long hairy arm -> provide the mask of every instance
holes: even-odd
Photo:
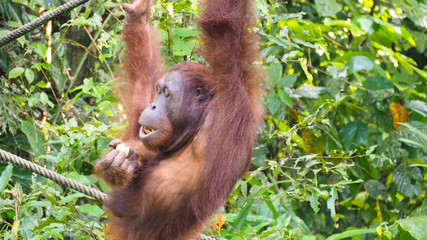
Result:
[[[199,208],[200,216],[210,215],[224,202],[236,183],[249,168],[252,152],[252,148],[256,132],[262,122],[263,113],[260,99],[262,90],[262,72],[255,62],[259,57],[258,37],[253,29],[256,23],[254,8],[254,0],[205,0],[201,3],[204,10],[199,19],[199,25],[204,35],[202,39],[203,44],[201,54],[209,64],[212,72],[215,91],[214,101],[207,117],[207,124],[209,128],[205,136],[207,149],[204,154],[205,164],[202,190],[195,203]]]
[[[109,144],[113,149],[96,164],[94,170],[97,175],[105,180],[111,187],[116,188],[125,187],[132,178],[135,172],[141,165],[143,160],[152,158],[156,153],[147,149],[139,139],[139,128],[138,119],[143,110],[149,105],[153,98],[155,82],[162,76],[163,64],[160,57],[160,46],[150,22],[150,0],[135,0],[130,4],[124,4],[123,9],[128,13],[124,25],[122,38],[126,45],[126,51],[123,60],[125,75],[121,77],[122,84],[119,87],[118,92],[126,111],[128,122],[128,126],[125,132],[123,140],[114,140]],[[115,147],[123,144],[133,153],[129,156]]]
[[[160,42],[157,38],[157,34],[154,30],[150,22],[151,11],[150,13],[151,0],[135,0],[130,4],[124,4],[123,7],[127,14],[124,26],[122,39],[126,44],[126,52],[123,60],[124,68],[127,76],[123,79],[124,83],[121,87],[120,94],[123,100],[124,105],[127,110],[129,124],[126,135],[124,140],[131,141],[138,140],[138,132],[139,130],[138,119],[141,113],[150,103],[153,99],[154,95],[155,82],[160,78],[163,73],[163,64],[160,54]]]
[[[203,47],[201,54],[209,64],[216,76],[215,80],[218,88],[220,87],[219,91],[225,90],[238,83],[242,83],[245,88],[249,88],[252,84],[259,83],[259,68],[254,66],[254,62],[259,58],[259,52],[258,37],[253,29],[256,24],[256,17],[254,9],[254,0],[205,0],[201,3],[204,10],[199,19],[199,25],[204,35],[203,42]]]

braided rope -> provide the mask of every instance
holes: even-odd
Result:
[[[98,190],[84,185],[74,180],[65,177],[57,173],[42,167],[34,163],[24,159],[20,157],[0,149],[0,158],[0,162],[11,163],[22,168],[30,170],[40,175],[55,181],[64,186],[73,188],[78,191],[86,194],[100,200],[104,201],[106,198],[106,194]]]
[[[0,38],[0,48],[1,48],[8,43],[16,39],[38,27],[42,25],[53,18],[58,16],[65,12],[70,10],[90,0],[70,0],[72,1],[66,3],[51,11],[26,24],[6,34]]]

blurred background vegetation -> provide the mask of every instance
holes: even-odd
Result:
[[[427,203],[426,199],[427,135],[427,4],[426,0],[256,0],[259,21],[256,30],[262,38],[262,65],[266,70],[265,123],[254,146],[253,164],[249,172],[236,186],[224,208],[208,222],[205,234],[224,239],[427,239]],[[117,0],[91,0],[0,49],[0,148],[21,156],[84,184],[108,191],[108,187],[93,175],[92,168],[97,159],[108,151],[108,141],[116,137],[123,127],[122,109],[114,95],[114,74],[121,71],[120,59],[125,49],[120,37],[124,14]],[[0,165],[0,239],[105,239],[106,214],[100,201],[16,167]],[[197,0],[158,0],[154,6],[153,23],[160,31],[163,55],[168,67],[183,60],[204,61],[196,54],[198,30],[194,20],[200,11]],[[66,0],[1,0],[0,5],[0,36],[63,4]]]

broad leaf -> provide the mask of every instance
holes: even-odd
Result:
[[[363,88],[364,87],[373,91],[379,90],[392,89],[393,89],[393,83],[385,77],[378,75],[376,75],[372,77],[367,79],[363,84]]]
[[[198,31],[184,28],[176,28],[171,34],[172,48],[173,54],[176,56],[182,56],[191,55],[192,52],[194,48],[195,44],[194,38],[198,36]]]
[[[417,25],[424,28],[427,28],[427,14],[426,16],[427,8],[425,0],[423,5],[422,1],[410,0],[403,1],[399,0],[393,0],[392,2],[398,7],[403,9],[405,14],[407,14],[409,19],[410,19]]]
[[[409,167],[407,163],[402,163],[394,169],[392,178],[395,184],[398,191],[407,197],[411,198],[420,194],[421,192],[421,188],[420,184],[423,179],[423,175],[418,167]]]
[[[287,75],[283,77],[278,85],[278,87],[292,87],[296,81],[298,76],[297,74],[290,74],[292,75]]]
[[[316,215],[319,210],[320,210],[319,205],[318,197],[316,193],[316,191],[313,187],[311,190],[310,205],[315,213]]]
[[[335,0],[314,0],[316,9],[321,16],[333,16],[340,11],[341,11],[342,7],[342,5],[336,2],[338,1]]]
[[[279,63],[271,63],[267,71],[267,78],[270,84],[269,85],[274,88],[282,88],[278,85],[281,83],[282,71],[282,65]]]
[[[355,56],[351,58],[350,59],[347,63],[348,69],[348,74],[352,74],[354,73],[362,70],[369,71],[373,70],[375,64],[372,60],[365,56]]]
[[[331,189],[330,195],[327,201],[327,207],[331,212],[331,216],[334,221],[336,221],[336,217],[335,202],[338,198],[337,188],[333,187]]]
[[[405,107],[410,109],[416,112],[424,117],[426,117],[427,115],[427,103],[419,100],[413,100],[406,103]]]
[[[26,136],[31,147],[33,151],[34,155],[38,156],[44,153],[44,143],[42,135],[40,131],[36,128],[32,122],[28,121],[23,121],[21,124],[21,129],[22,131]]]
[[[325,240],[334,240],[347,239],[351,237],[355,237],[360,236],[371,233],[372,234],[377,233],[376,229],[358,229],[356,230],[348,230],[344,232],[336,234],[330,236]],[[360,238],[356,238],[354,239],[358,239]]]
[[[79,207],[79,211],[85,213],[86,213],[92,216],[99,217],[103,214],[104,214],[104,210],[98,206],[97,205],[85,204],[80,206]]]
[[[70,172],[66,174],[63,175],[66,176],[68,178],[69,178],[85,185],[88,185],[88,187],[91,183],[89,179],[85,176],[77,173],[78,172]]]
[[[380,196],[382,196],[383,199],[387,199],[387,189],[381,182],[374,180],[370,180],[364,183],[364,185],[366,190],[370,195],[372,198],[376,199]]]
[[[341,130],[340,128],[340,133],[345,150],[350,150],[355,148],[360,145],[362,145],[366,146],[368,141],[368,129],[365,123],[359,121],[355,121],[345,125]]]
[[[267,95],[267,96],[265,104],[267,108],[270,113],[270,114],[275,115],[277,114],[281,106],[282,106],[280,97],[273,91]]]
[[[2,194],[8,183],[12,175],[13,169],[13,165],[8,165],[4,170],[1,175],[0,178],[0,194]]]
[[[406,219],[400,220],[397,221],[401,228],[408,232],[409,232],[410,235],[416,239],[425,239],[427,235],[427,216],[418,216],[416,217],[411,217]]]
[[[293,105],[293,100],[287,91],[283,90],[284,89],[279,89],[278,92],[279,97],[284,104],[290,107],[294,106]]]
[[[299,87],[298,87],[295,92],[298,95],[302,97],[315,99],[319,99],[320,98],[320,94],[326,89],[323,87],[319,87],[315,86],[313,87],[310,85],[303,85]]]
[[[13,78],[14,78],[18,77],[24,73],[24,68],[20,67],[15,67],[17,68],[12,68],[14,69],[10,70],[9,75],[8,75],[10,79]]]
[[[47,46],[44,44],[40,42],[35,42],[37,43],[34,43],[28,46],[30,48],[34,48],[37,53],[44,58],[45,57],[46,57],[47,50]]]
[[[25,69],[25,76],[28,82],[31,83],[32,83],[35,77],[34,73],[32,69],[27,69],[29,68]]]

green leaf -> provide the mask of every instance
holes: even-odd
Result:
[[[398,191],[407,197],[412,198],[410,197],[418,196],[421,192],[421,187],[420,185],[423,179],[423,175],[418,167],[411,167],[405,163],[401,163],[394,169],[392,178],[395,184]]]
[[[32,69],[27,69],[29,68],[25,69],[25,76],[28,82],[31,83],[32,83],[35,77],[34,73]]]
[[[320,16],[334,16],[342,9],[342,5],[336,2],[338,1],[335,0],[314,0],[316,9]]]
[[[395,35],[397,37],[392,37],[397,39],[398,35],[408,41],[411,45],[415,46],[416,44],[414,40],[410,34],[405,28],[386,22],[381,19],[375,18],[374,20],[377,24],[381,25],[382,30],[384,30],[387,34],[389,36],[393,36]]]
[[[53,103],[49,100],[49,96],[44,92],[41,92],[40,95],[40,103],[45,106],[45,105],[49,105],[52,109],[54,107]]]
[[[416,112],[424,117],[426,117],[427,115],[427,103],[419,100],[413,100],[411,101],[410,101],[405,104],[405,108],[408,108]]]
[[[10,32],[10,30],[4,29],[0,29],[0,36],[2,36]]]
[[[18,77],[24,73],[25,69],[22,67],[15,67],[17,68],[12,68],[14,69],[10,70],[9,75],[9,79]]]
[[[194,40],[198,35],[198,31],[185,28],[177,28],[172,31],[171,35],[172,49],[174,55],[177,56],[182,56],[191,55],[192,52],[196,43]]]
[[[65,75],[64,70],[63,70],[61,61],[53,61],[51,64],[50,73],[55,83],[55,89],[61,94],[65,88],[67,82],[67,78]]]
[[[366,15],[361,15],[354,18],[353,19],[353,20],[357,26],[370,36],[371,36],[376,33],[377,29],[378,31],[379,26],[378,24],[374,22],[374,18],[372,16]]]
[[[349,51],[351,52],[346,52],[341,56],[336,57],[334,60],[334,62],[342,62],[344,63],[349,61],[352,57],[359,56],[364,56],[369,58],[370,59],[374,59],[376,58],[376,54],[371,52],[355,52]]]
[[[26,42],[26,38],[24,34],[23,36],[20,37],[16,40],[21,44],[19,45],[24,46]]]
[[[399,141],[408,142],[423,149],[427,149],[427,124],[421,122],[415,121],[410,122],[412,123],[401,123],[402,128],[400,132],[399,132],[402,137],[403,138],[399,138]]]
[[[296,81],[298,76],[297,74],[289,74],[291,75],[287,75],[281,78],[276,82],[274,87],[279,88],[292,87]]]
[[[14,21],[10,21],[9,20],[8,25],[14,28],[18,28],[22,26],[22,24]]]
[[[346,66],[348,66],[348,74],[352,74],[354,73],[362,70],[369,71],[373,70],[375,64],[372,60],[365,56],[354,56],[347,62]]]
[[[96,141],[96,143],[97,149],[99,153],[99,155],[103,155],[109,152],[110,149],[109,146],[107,139],[103,138],[101,138]]]
[[[45,57],[46,57],[47,50],[47,46],[44,44],[40,42],[35,42],[37,43],[34,43],[28,46],[28,48],[34,48],[38,54],[44,58]]]
[[[32,107],[36,105],[39,101],[40,97],[40,93],[35,93],[37,94],[33,94],[28,100],[28,103],[30,107]]]
[[[270,201],[266,201],[265,203],[270,210],[273,216],[273,219],[277,219],[279,216],[279,215],[272,201],[271,200],[271,196],[266,193],[263,195],[267,198],[270,198]]]
[[[29,207],[36,207],[34,206],[43,207],[52,207],[52,203],[48,201],[42,201],[32,200],[27,202],[22,206]]]
[[[370,181],[366,181],[364,184],[366,190],[372,198],[376,199],[380,196],[382,196],[383,199],[387,199],[387,189],[381,182],[374,180],[368,180]]]
[[[267,79],[270,84],[271,87],[276,88],[280,88],[279,83],[280,85],[282,74],[282,65],[279,63],[276,62],[271,64],[270,65],[267,71]]]
[[[29,142],[34,155],[36,156],[40,155],[44,153],[44,146],[43,148],[44,143],[42,135],[40,131],[36,128],[32,122],[28,121],[23,121],[21,124],[21,131],[26,135],[28,142]]]
[[[100,62],[101,60],[102,62],[105,61],[106,58],[110,58],[114,56],[110,54],[103,54],[99,55]]]
[[[375,234],[377,233],[376,229],[359,229],[355,230],[347,230],[347,231],[329,236],[326,240],[336,240],[343,239],[347,238],[360,236],[371,233],[371,234]]]
[[[359,121],[355,121],[346,125],[339,131],[342,139],[342,142],[346,151],[348,151],[355,148],[360,145],[364,145],[363,146],[367,145],[368,139],[368,129],[365,123]]]
[[[294,106],[293,105],[293,101],[291,97],[288,92],[283,89],[279,89],[278,91],[278,95],[282,102],[286,105],[290,107]]]
[[[410,235],[417,239],[422,240],[420,239],[425,239],[427,235],[427,216],[419,216],[415,217],[411,217],[406,219],[396,221],[398,225],[399,224],[401,228],[405,230],[410,233]]]
[[[75,194],[68,195],[59,201],[60,204],[65,204],[73,202],[72,203],[74,204],[78,199],[79,198],[83,197],[87,197],[88,196],[82,193],[73,193]]]
[[[12,176],[13,170],[13,165],[11,165],[9,164],[4,170],[1,175],[0,178],[0,194],[2,194],[7,185],[9,181]]]
[[[424,28],[427,28],[427,17],[426,13],[427,11],[427,7],[424,0],[424,4],[421,3],[423,2],[418,2],[415,0],[408,0],[404,1],[398,0],[394,0],[392,1],[397,7],[402,8],[404,13],[408,15],[408,18],[412,21],[417,25]]]
[[[103,215],[104,214],[104,210],[98,206],[96,205],[85,204],[80,206],[79,207],[79,211],[83,213],[86,213],[90,215],[95,217],[99,217]]]
[[[332,20],[329,18],[325,18],[324,21],[323,21],[326,26],[337,26],[343,28],[345,27],[346,28],[350,30],[353,35],[357,37],[360,36],[364,35],[366,33],[359,28],[354,21],[336,20]],[[373,59],[376,55],[374,53],[370,53]],[[363,51],[362,54],[355,54],[358,55],[363,55]]]
[[[233,223],[233,228],[236,229],[240,229],[245,221],[251,209],[252,205],[254,201],[253,199],[250,199],[246,201],[243,208],[238,215]]]
[[[268,39],[272,42],[280,46],[285,47],[290,47],[290,46],[295,48],[297,49],[301,49],[301,47],[296,44],[285,39],[281,39],[273,36],[269,36]]]
[[[335,202],[338,198],[337,189],[334,187],[332,187],[330,192],[330,196],[327,201],[327,207],[331,212],[331,218],[335,221],[336,221],[336,217]]]
[[[84,82],[83,86],[80,87],[82,87],[82,91],[85,93],[90,93],[90,91],[94,88],[93,77],[89,78],[86,78],[82,81]]]
[[[252,205],[254,202],[254,198],[257,196],[262,195],[267,192],[269,188],[268,187],[262,188],[258,187],[258,183],[255,188],[254,185],[252,189],[255,192],[250,195],[251,199],[246,200],[243,208],[238,215],[232,225],[234,229],[241,229],[241,228],[246,220],[246,219],[250,212]]]
[[[86,176],[82,175],[81,175],[76,172],[70,172],[63,175],[71,179],[88,186],[92,183],[90,181]]]
[[[278,112],[281,106],[281,100],[279,96],[273,91],[269,93],[266,98],[265,103],[266,106],[271,115],[276,115]]]
[[[393,83],[385,77],[379,75],[375,75],[375,76],[369,78],[363,83],[363,87],[364,87],[373,91],[379,90],[392,89],[393,89]]]
[[[302,97],[314,99],[318,99],[321,98],[320,94],[326,89],[323,87],[314,86],[314,87],[310,85],[303,85],[299,87],[295,90],[295,92],[296,94]]]
[[[42,81],[39,82],[35,85],[41,88],[49,88],[48,84]]]
[[[313,188],[311,188],[310,207],[311,206],[315,213],[316,215],[319,210],[320,210],[319,206],[318,197],[316,193],[316,190]]]

